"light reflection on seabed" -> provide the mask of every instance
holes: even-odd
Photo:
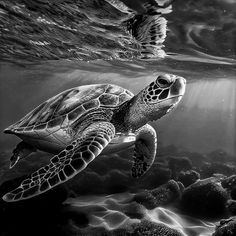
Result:
[[[142,206],[132,201],[134,194],[128,193],[123,193],[121,194],[115,194],[104,196],[87,196],[68,199],[66,203],[72,206],[75,211],[82,212],[86,214],[89,220],[89,228],[95,228],[102,227],[109,231],[114,230],[121,228],[126,228],[130,225],[134,223],[138,223],[145,219],[158,224],[163,224],[172,229],[176,229],[184,235],[187,236],[211,236],[215,228],[215,224],[210,222],[203,221],[189,217],[190,216],[180,215],[171,210],[162,207],[158,207],[154,209],[149,210]],[[141,219],[131,218],[127,212],[135,213],[135,209],[142,213]]]
[[[214,231],[215,227],[214,223],[198,220],[192,218],[187,216],[181,216],[177,214],[170,210],[160,207],[159,207],[152,210],[146,210],[146,214],[149,219],[150,220],[157,223],[161,223],[173,229],[180,231],[183,235],[187,236],[191,235],[192,236],[211,236]]]

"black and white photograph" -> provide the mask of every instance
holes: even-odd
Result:
[[[219,236],[236,236],[236,0],[0,0],[0,236]]]

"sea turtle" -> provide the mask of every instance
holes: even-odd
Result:
[[[109,153],[123,150],[134,145],[134,149],[133,164],[131,172],[133,177],[140,177],[149,169],[153,162],[156,155],[157,144],[156,133],[154,129],[147,122],[159,119],[170,111],[181,99],[184,94],[186,82],[184,78],[175,75],[163,74],[134,96],[133,93],[119,86],[110,84],[94,84],[76,87],[62,92],[46,101],[29,113],[19,121],[4,130],[5,133],[14,134],[24,140],[14,149],[10,167],[12,167],[21,159],[27,156],[38,149],[44,151],[55,154],[50,160],[50,164],[46,165],[35,172],[28,178],[23,181],[19,187],[3,196],[3,200],[10,202],[27,199],[40,194],[70,179],[83,170],[96,157],[101,153]]]

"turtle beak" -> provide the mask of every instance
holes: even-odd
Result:
[[[183,96],[185,92],[186,84],[186,80],[182,77],[180,77],[178,76],[173,83],[171,87],[170,92],[171,96]]]

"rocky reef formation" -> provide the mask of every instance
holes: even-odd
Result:
[[[187,187],[192,184],[196,182],[196,181],[200,179],[200,175],[197,171],[193,170],[190,170],[186,171],[181,171],[179,175],[178,180],[179,181],[186,187]]]
[[[152,190],[145,190],[135,195],[133,200],[143,205],[148,209],[152,209],[161,206],[165,206],[170,204],[180,199],[182,194],[183,186],[179,183],[173,180],[171,180],[166,183]]]
[[[212,236],[232,236],[236,235],[236,219],[234,216],[233,218],[225,219],[220,221],[220,223],[216,226],[216,230],[213,234]]]
[[[222,187],[220,182],[216,179],[212,177],[212,178],[201,180],[191,185],[184,190],[181,202],[182,209],[192,215],[203,217],[209,217],[211,218],[218,217],[224,214],[226,210],[226,204],[228,199],[228,195],[226,190]]]
[[[178,231],[167,226],[163,224],[158,224],[145,220],[142,221],[142,222],[138,224],[134,224],[132,227],[133,229],[131,235],[134,236],[151,236],[155,235],[168,236],[182,236],[183,234]]]
[[[116,221],[123,221],[126,219],[130,219],[121,227],[108,230],[106,227],[89,227],[91,223],[91,215],[89,211],[99,212],[105,216],[110,209],[102,207],[103,201],[101,199],[101,205],[92,206],[92,203],[88,204],[88,208],[84,209],[84,207],[77,208],[70,204],[65,202],[68,197],[68,190],[62,185],[34,198],[23,201],[8,203],[0,199],[0,215],[2,216],[1,227],[1,232],[5,235],[47,235],[51,234],[56,235],[72,235],[76,234],[87,235],[134,235],[145,235],[182,236],[181,232],[166,225],[161,223],[156,223],[144,218],[143,206],[148,206],[152,209],[159,206],[163,206],[180,199],[183,186],[173,180],[165,184],[152,190],[147,190],[135,195],[132,199],[123,203],[119,203],[119,197],[113,202],[112,197],[108,197],[105,204],[113,209],[120,211],[120,215],[115,214],[108,219],[104,217],[104,221],[113,221],[113,227]],[[0,187],[0,194],[2,195],[20,183],[25,176],[20,177],[3,183]]]
[[[223,163],[218,162],[217,166],[211,161],[214,157],[193,153],[182,152],[173,149],[172,155],[160,153],[160,157],[147,174],[142,178],[135,180],[130,177],[129,160],[125,156],[116,156],[104,159],[85,170],[82,174],[66,184],[62,185],[34,198],[14,203],[7,203],[0,199],[0,207],[1,225],[0,234],[9,235],[81,235],[150,235],[178,236],[183,234],[183,232],[150,217],[148,219],[147,214],[155,214],[162,209],[176,209],[179,214],[190,215],[195,218],[219,221],[213,236],[231,236],[235,234],[235,218],[229,218],[236,215],[236,175],[231,175],[236,166],[232,159]],[[0,187],[1,196],[18,185],[25,176],[4,182]],[[230,159],[221,155],[217,160]],[[92,195],[97,199],[89,200]],[[67,200],[72,199],[73,204]]]
[[[149,220],[143,220],[139,223],[135,223],[126,228],[117,229],[110,231],[107,230],[101,227],[102,228],[90,229],[92,228],[86,229],[87,228],[77,230],[77,235],[81,235],[98,236],[100,235],[105,236],[118,236],[122,235],[127,236],[175,236],[184,236],[184,234],[183,233],[164,224],[160,224],[148,221]]]

